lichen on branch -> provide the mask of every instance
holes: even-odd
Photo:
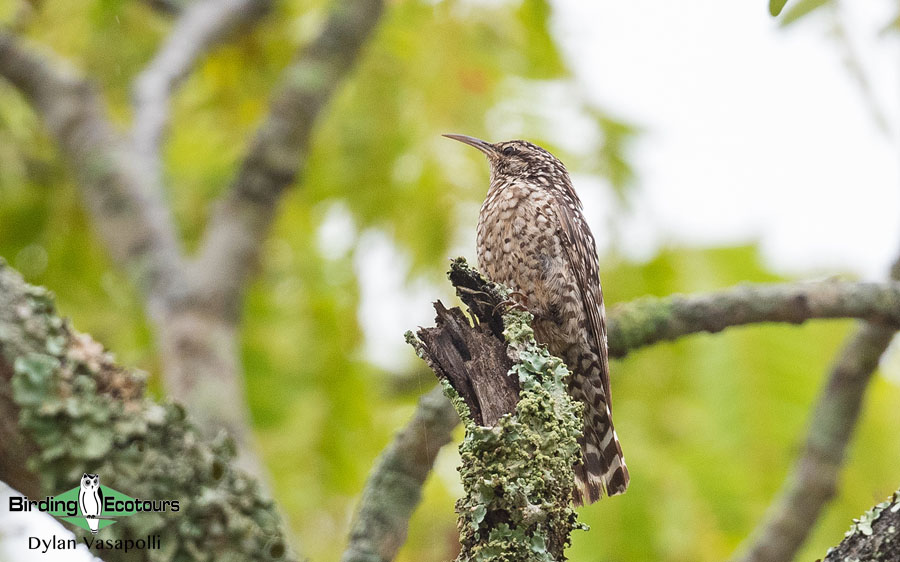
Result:
[[[840,562],[852,560],[885,561],[900,560],[900,489],[887,500],[876,505],[856,519],[840,544],[828,550],[825,557],[824,562]]]
[[[562,560],[572,530],[581,527],[571,503],[574,484],[574,468],[580,449],[577,441],[582,431],[582,407],[567,394],[568,368],[535,342],[528,313],[507,308],[505,289],[488,282],[459,258],[452,263],[450,277],[461,299],[468,305],[474,324],[460,322],[460,309],[446,310],[440,302],[435,303],[437,327],[418,330],[417,339],[408,338],[419,354],[436,372],[465,426],[465,437],[459,448],[462,460],[460,472],[465,494],[457,503],[461,548],[458,561],[548,562]],[[507,401],[512,379],[517,392]]]
[[[0,425],[15,438],[0,442],[0,456],[19,454],[13,447],[25,447],[29,454],[26,467],[3,463],[0,480],[17,483],[16,487],[33,498],[57,494],[78,485],[82,473],[99,473],[103,484],[135,498],[147,500],[178,500],[179,510],[123,518],[104,531],[104,539],[140,539],[159,534],[162,548],[128,552],[105,550],[105,560],[293,560],[284,535],[283,526],[273,502],[264,496],[255,480],[234,467],[235,453],[233,442],[223,437],[209,442],[193,427],[180,405],[156,402],[144,397],[144,375],[117,366],[110,355],[90,337],[75,331],[57,314],[49,291],[28,285],[0,259]],[[33,476],[30,480],[23,479],[23,471]]]

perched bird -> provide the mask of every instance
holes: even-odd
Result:
[[[575,467],[576,486],[574,497],[576,504],[593,503],[604,495],[622,494],[628,486],[629,476],[620,444],[612,423],[605,314],[598,270],[598,258],[594,238],[582,214],[582,204],[574,190],[567,170],[559,160],[543,148],[522,140],[492,143],[464,135],[443,135],[474,147],[485,154],[490,164],[490,186],[480,212],[477,230],[477,251],[479,268],[493,281],[507,285],[525,308],[534,315],[533,327],[537,341],[546,345],[550,353],[564,359],[572,374],[568,383],[570,396],[584,403],[584,434],[581,441],[582,459]]]

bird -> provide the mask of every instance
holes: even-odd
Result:
[[[92,534],[97,534],[99,524],[98,517],[102,513],[103,507],[103,494],[99,482],[99,474],[84,473],[81,480],[79,494],[79,506]]]
[[[480,209],[477,228],[477,259],[480,270],[491,280],[509,287],[514,301],[534,315],[532,325],[536,341],[565,362],[571,372],[567,383],[569,396],[584,403],[584,431],[580,439],[581,459],[574,465],[575,481],[573,500],[576,505],[592,504],[602,497],[625,493],[630,480],[622,449],[612,421],[605,311],[599,275],[599,263],[594,237],[583,215],[582,205],[563,163],[548,151],[530,142],[519,140],[492,143],[466,135],[444,134],[448,138],[470,145],[485,154],[490,165],[490,182],[486,197]]]

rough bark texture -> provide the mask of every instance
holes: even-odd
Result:
[[[101,474],[103,484],[140,499],[177,499],[181,507],[177,513],[143,513],[127,518],[104,530],[104,539],[136,539],[160,533],[163,549],[128,552],[109,550],[103,554],[107,560],[292,560],[280,519],[271,500],[263,496],[255,480],[236,468],[234,444],[222,434],[211,442],[203,438],[187,418],[183,408],[169,403],[159,404],[144,397],[144,375],[116,365],[109,354],[87,335],[76,332],[56,313],[51,295],[44,289],[28,285],[0,259],[0,427],[4,437],[0,442],[0,478],[30,497],[50,496],[76,486],[84,472]]]
[[[474,327],[459,308],[448,310],[439,302],[435,303],[437,327],[420,329],[415,339],[410,334],[407,339],[438,376],[465,425],[466,435],[460,447],[462,462],[460,471],[465,494],[457,503],[461,546],[459,561],[486,560],[518,562],[563,560],[571,531],[579,526],[571,502],[574,483],[573,466],[580,450],[577,441],[581,431],[581,406],[568,396],[566,379],[570,375],[563,362],[536,345],[530,325],[531,314],[506,309],[504,288],[488,283],[461,260],[453,262],[451,276],[463,288],[458,294],[471,307]]]
[[[875,506],[857,519],[854,519],[854,523],[839,545],[828,550],[824,562],[850,562],[854,561],[889,562],[900,560],[900,491],[897,491],[890,499]]]
[[[459,308],[447,309],[439,300],[435,304],[437,328],[419,330],[417,336],[420,344],[416,348],[438,377],[449,382],[465,403],[475,424],[492,427],[501,416],[513,412],[518,401],[519,387],[518,381],[507,374],[512,365],[501,334],[493,334],[481,324],[471,325],[469,320]]]

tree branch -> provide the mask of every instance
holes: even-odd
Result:
[[[399,549],[405,542],[409,520],[421,497],[421,490],[440,449],[451,440],[451,434],[459,419],[453,407],[444,395],[439,386],[421,397],[412,419],[380,456],[367,481],[350,533],[349,543],[341,562],[387,562],[393,559]]]
[[[828,280],[824,281],[763,285],[745,285],[701,295],[677,295],[661,298],[645,298],[613,307],[609,315],[609,354],[614,357],[623,357],[632,350],[663,341],[674,340],[687,335],[704,332],[716,333],[733,326],[773,322],[799,324],[811,319],[858,318],[883,326],[900,327],[900,283],[874,283]]]
[[[896,491],[889,500],[878,504],[858,518],[854,519],[854,523],[839,545],[828,550],[824,562],[842,562],[854,560],[861,561],[884,561],[900,559],[900,499],[900,491]]]
[[[738,550],[744,552],[738,562],[776,562],[792,559],[806,539],[825,506],[835,494],[840,470],[861,409],[866,390],[881,357],[887,349],[896,331],[895,327],[868,322],[861,324],[849,338],[830,371],[828,379],[814,407],[803,451],[786,479],[778,496],[757,528]],[[900,279],[900,258],[891,266],[890,277],[895,282]]]
[[[336,2],[322,32],[285,71],[271,105],[269,114],[257,132],[237,175],[228,192],[217,205],[206,232],[195,271],[203,278],[202,285],[211,289],[211,298],[234,315],[247,280],[256,264],[262,244],[274,216],[277,204],[286,188],[295,182],[307,156],[311,132],[318,116],[356,59],[364,43],[378,22],[383,9],[383,0],[351,0],[344,2]]]
[[[848,340],[831,369],[828,379],[815,405],[810,421],[804,449],[784,483],[777,499],[770,507],[763,520],[741,548],[744,553],[738,560],[742,562],[778,562],[792,559],[805,541],[824,507],[836,493],[837,483],[847,447],[858,420],[866,390],[881,357],[888,347],[895,334],[896,328],[864,322]],[[897,279],[900,275],[900,261],[894,264],[891,277]]]
[[[787,478],[777,499],[772,504],[763,520],[748,540],[745,552],[738,560],[742,562],[778,562],[792,559],[805,541],[824,507],[836,493],[838,479],[848,443],[853,434],[868,383],[878,364],[879,358],[887,348],[894,334],[894,329],[864,323],[848,341],[831,370],[828,380],[813,410],[804,448]]]
[[[107,539],[132,539],[160,533],[165,551],[171,559],[198,560],[295,559],[288,549],[281,521],[272,502],[263,496],[256,481],[234,467],[234,445],[221,436],[211,442],[196,432],[181,407],[153,402],[144,396],[144,375],[118,367],[107,352],[88,336],[74,331],[56,312],[51,295],[44,289],[27,285],[20,276],[0,260],[0,426],[16,440],[0,439],[0,459],[20,459],[19,463],[0,463],[0,478],[31,497],[58,493],[76,486],[83,472],[102,474],[104,484],[140,499],[177,499],[181,507],[177,513],[145,514],[125,519],[103,531]],[[108,551],[107,560],[149,560],[157,556],[150,550],[130,552]],[[23,443],[27,445],[28,462],[17,449]]]
[[[148,307],[152,316],[158,317],[171,287],[180,280],[180,252],[171,218],[166,210],[155,204],[153,197],[154,186],[149,184],[134,161],[134,156],[106,118],[103,100],[96,86],[75,72],[39,53],[37,49],[11,33],[0,29],[0,74],[21,91],[50,130],[79,179],[88,210],[92,215],[94,227],[98,230],[114,259],[128,271],[148,298]]]
[[[162,140],[170,115],[169,100],[173,91],[188,74],[200,58],[222,41],[241,25],[256,21],[267,12],[272,0],[201,0],[189,5],[182,13],[155,57],[135,80],[133,88],[134,121],[132,134],[135,147],[148,172],[153,175],[154,183],[158,184],[161,166],[159,153]]]

